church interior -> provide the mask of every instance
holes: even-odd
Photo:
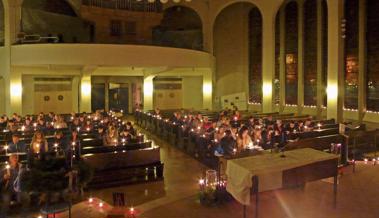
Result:
[[[223,218],[379,218],[379,48],[379,0],[0,0],[0,218],[191,218],[198,217]]]

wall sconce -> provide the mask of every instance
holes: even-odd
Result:
[[[87,82],[83,82],[81,85],[81,91],[83,96],[90,96],[91,94],[91,84],[90,84]]]
[[[18,83],[12,83],[10,87],[11,96],[14,97],[21,97],[22,95],[22,85]]]

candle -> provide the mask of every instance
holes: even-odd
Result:
[[[233,150],[234,155],[235,153],[236,155],[237,150],[235,147]]]
[[[38,142],[36,145],[36,149],[37,149],[36,153],[39,154],[40,150],[40,144]]]
[[[321,123],[318,123],[317,125],[320,130],[321,128]]]
[[[77,127],[77,131],[79,132],[80,131],[80,127]]]
[[[132,214],[133,215],[135,211],[134,208],[135,207],[131,207],[129,210],[130,214]]]
[[[24,124],[21,128],[21,131],[25,131],[25,127]]]
[[[4,146],[4,147],[6,155],[8,154],[8,150],[9,146],[7,145]]]
[[[99,205],[100,208],[104,207],[103,206],[103,202],[100,202]]]
[[[5,167],[7,171],[10,169],[10,165],[8,164],[7,163]]]
[[[37,123],[33,123],[33,126],[36,127],[37,125]]]
[[[88,200],[89,203],[92,203],[93,202],[93,198],[91,196]]]
[[[122,138],[122,142],[125,143],[126,139],[125,141],[125,138]]]
[[[368,163],[368,159],[366,157],[364,160],[365,165],[366,164]]]
[[[75,119],[73,118],[75,117],[71,116],[71,120]]]
[[[90,129],[88,126],[86,129],[89,133]]]

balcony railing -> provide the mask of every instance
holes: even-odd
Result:
[[[152,3],[150,3],[146,0],[137,1],[135,0],[83,0],[82,3],[83,5],[91,7],[96,7],[109,9],[120,10],[136,11],[141,12],[154,12],[161,13],[163,9],[162,5],[159,0]]]

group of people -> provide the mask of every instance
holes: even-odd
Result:
[[[299,136],[302,132],[310,132],[319,125],[314,122],[311,117],[303,120],[284,122],[279,119],[274,120],[272,116],[269,115],[263,118],[255,118],[251,116],[245,120],[241,117],[241,113],[236,108],[233,110],[224,110],[211,120],[199,113],[194,113],[182,111],[174,112],[172,117],[168,120],[173,124],[181,128],[187,134],[193,133],[208,139],[213,143],[208,144],[208,149],[213,150],[216,155],[221,155],[225,154],[230,155],[246,150],[257,149],[257,150],[270,149],[277,147],[283,147],[288,142],[298,140]],[[160,117],[160,109],[156,109],[153,114]]]
[[[28,116],[22,117],[16,114],[9,118],[4,115],[0,118],[0,130],[5,140],[10,138],[6,136],[11,136],[10,141],[3,145],[3,154],[8,154],[9,158],[8,163],[3,169],[0,169],[0,181],[2,213],[0,213],[0,217],[6,213],[11,201],[19,202],[22,198],[22,193],[19,189],[19,179],[22,171],[33,167],[33,161],[37,159],[42,160],[48,156],[57,156],[64,157],[67,161],[67,167],[72,166],[72,162],[80,159],[81,153],[81,142],[80,138],[86,134],[90,134],[103,142],[103,146],[108,146],[125,145],[137,137],[137,133],[130,121],[126,122],[122,121],[120,116],[116,116],[114,112],[107,113],[98,111],[91,114],[72,114],[66,117],[52,113],[45,114],[41,113],[36,116]],[[19,158],[21,154],[28,156],[27,161],[25,165],[21,164]]]

